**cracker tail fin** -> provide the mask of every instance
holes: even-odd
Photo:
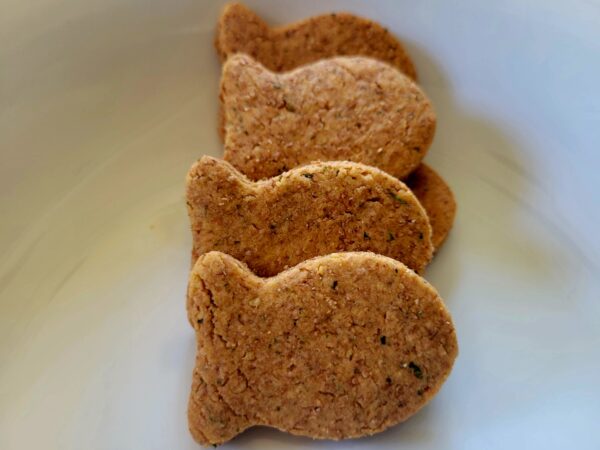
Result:
[[[191,219],[198,216],[205,217],[211,207],[215,208],[224,212],[228,205],[224,204],[237,200],[253,188],[251,181],[229,163],[220,159],[205,155],[193,164],[186,175],[186,202]]]
[[[222,160],[208,156],[204,156],[194,163],[188,172],[186,179],[186,201],[193,237],[192,266],[201,254],[212,249],[204,248],[206,243],[210,242],[210,232],[211,224],[219,224],[229,216],[233,221],[239,216],[235,213],[235,209],[243,200],[243,196],[252,192],[253,184],[230,164]]]
[[[228,365],[222,360],[229,357],[225,347],[228,334],[227,315],[223,316],[221,309],[227,310],[227,303],[236,302],[246,302],[257,296],[261,280],[253,275],[245,265],[229,255],[214,250],[199,257],[191,271],[188,287],[188,318],[195,330],[197,342],[197,354],[188,406],[188,425],[193,438],[202,445],[221,444],[228,441],[247,428],[254,424],[244,411],[243,405],[235,405],[223,387],[228,381],[223,378],[222,367]],[[220,355],[218,359],[206,357],[209,352]]]
[[[270,41],[270,31],[268,25],[254,12],[242,4],[237,2],[227,4],[224,8],[218,22],[215,40],[215,46],[221,62],[225,62],[230,55],[237,53],[246,53],[256,57],[260,52],[260,48]]]
[[[227,117],[228,111],[235,106],[231,104],[225,103],[227,99],[236,103],[237,98],[231,98],[230,94],[236,92],[241,89],[246,95],[251,90],[256,90],[255,82],[259,75],[269,71],[262,64],[246,54],[241,53],[233,55],[223,64],[219,90],[218,132],[222,140],[225,141],[226,129],[227,122],[232,120],[234,117]],[[255,92],[255,94],[260,94],[260,92]]]
[[[193,377],[192,386],[188,403],[188,426],[193,438],[201,445],[206,446],[222,444],[230,440],[253,424],[245,415],[234,409],[235,405],[229,405],[220,394],[216,386],[206,382],[204,378],[203,369],[207,364],[201,353],[197,356]]]
[[[238,93],[240,89],[245,96],[251,91],[256,91],[255,85],[257,77],[267,70],[266,68],[249,56],[244,54],[237,54],[232,56],[224,62],[221,75],[219,90],[218,132],[223,142],[227,131],[227,123],[230,122],[239,125],[235,120],[237,115],[235,107],[238,100]],[[260,92],[255,92],[255,94],[260,94]]]
[[[187,309],[189,323],[198,331],[208,331],[204,324],[209,328],[213,326],[210,320],[216,308],[227,302],[247,302],[259,296],[259,290],[263,281],[252,272],[246,265],[230,255],[217,251],[211,251],[200,256],[195,263],[190,273],[187,294]]]
[[[240,189],[252,183],[242,174],[238,171],[229,163],[221,159],[205,155],[193,164],[189,170],[186,177],[186,196],[189,203],[198,200],[197,195],[207,196],[205,195],[215,192],[222,196],[234,194],[239,194]]]

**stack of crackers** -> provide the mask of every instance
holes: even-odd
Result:
[[[224,144],[223,160],[205,156],[194,164],[187,175],[186,197],[193,236],[192,262],[187,299],[188,318],[197,335],[197,354],[188,411],[190,432],[201,445],[222,444],[251,426],[265,425],[298,435],[322,439],[343,439],[375,434],[412,416],[436,394],[451,371],[459,347],[451,317],[438,293],[421,275],[452,227],[456,206],[452,193],[442,178],[422,161],[434,137],[436,118],[430,101],[416,82],[415,68],[399,40],[375,22],[348,14],[328,14],[273,29],[242,4],[229,4],[220,15],[215,45],[223,64],[220,92],[220,131]]]

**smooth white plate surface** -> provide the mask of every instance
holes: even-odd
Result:
[[[202,154],[221,155],[215,129],[219,66],[211,44],[220,4],[197,0],[3,0],[0,17],[0,449],[198,449],[187,432],[186,405],[195,350],[193,334],[185,319],[184,299],[190,241],[182,184],[189,165]],[[426,449],[600,449],[600,175],[600,4],[596,1],[505,0],[501,2],[392,1],[248,2],[276,24],[330,10],[350,10],[380,21],[405,41],[419,71],[420,81],[436,107],[440,124],[427,160],[445,176],[457,195],[459,210],[453,234],[426,273],[454,313],[461,353],[449,380],[434,401],[410,421],[372,438],[340,443],[316,443],[267,429],[251,430],[231,443],[228,448],[331,448]]]

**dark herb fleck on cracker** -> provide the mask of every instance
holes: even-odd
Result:
[[[388,195],[393,199],[401,204],[405,205],[409,203],[408,202],[398,195],[398,194],[391,190],[388,190]]]
[[[413,372],[414,376],[419,379],[421,379],[423,378],[423,374],[422,370],[418,365],[411,361],[408,366]]]
[[[287,111],[292,112],[296,112],[296,108],[294,106],[290,104],[285,100],[284,101],[284,106]]]

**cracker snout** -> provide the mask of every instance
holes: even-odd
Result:
[[[432,229],[432,241],[435,251],[439,249],[445,241],[453,226],[456,213],[457,205],[452,190],[443,178],[434,170],[426,164],[421,164],[405,181],[407,185],[413,192],[427,213]]]

